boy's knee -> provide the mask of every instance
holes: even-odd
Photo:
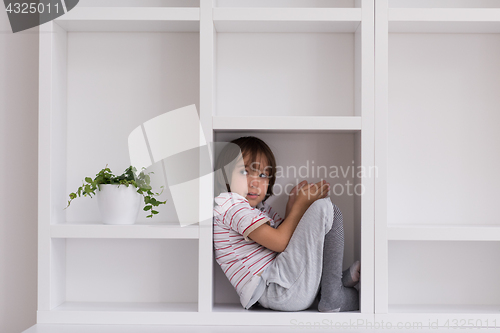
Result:
[[[313,202],[308,209],[306,213],[311,216],[312,215],[316,217],[316,218],[323,217],[325,220],[330,221],[333,219],[333,212],[334,214],[333,204],[330,199],[331,198],[326,197],[328,198],[319,199]],[[317,221],[317,219],[313,220]],[[312,223],[316,223],[318,222],[314,222]]]
[[[309,208],[311,210],[319,212],[329,212],[333,210],[333,203],[332,203],[330,198],[328,197],[320,199],[319,199],[313,202]]]

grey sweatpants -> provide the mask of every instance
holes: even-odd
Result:
[[[285,251],[279,254],[262,275],[266,285],[263,295],[259,298],[258,303],[266,308],[283,311],[299,311],[309,308],[313,303],[319,290],[322,275],[323,251],[325,236],[332,227],[334,219],[334,206],[329,197],[315,201],[304,214],[294,232]]]

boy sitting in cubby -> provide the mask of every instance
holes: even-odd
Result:
[[[285,219],[281,218],[266,201],[272,194],[276,173],[276,163],[274,155],[266,143],[255,137],[241,137],[228,144],[221,152],[216,165],[214,221],[214,243],[216,260],[239,295],[242,306],[246,309],[257,303],[266,308],[284,311],[299,311],[309,308],[319,295],[318,310],[322,312],[354,311],[359,309],[358,291],[354,288],[360,280],[360,264],[358,260],[342,273],[344,237],[342,212],[328,199],[329,184],[324,181],[309,184],[304,180],[292,189],[286,208]]]

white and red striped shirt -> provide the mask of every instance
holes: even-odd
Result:
[[[214,244],[216,260],[239,295],[241,304],[246,307],[260,281],[260,276],[266,267],[274,260],[278,253],[267,248],[247,238],[249,234],[264,223],[268,223],[271,227],[275,228],[282,222],[282,218],[266,203],[260,204],[255,208],[251,207],[247,199],[237,193],[227,192],[215,197],[214,218]]]

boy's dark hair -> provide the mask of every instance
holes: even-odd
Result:
[[[261,155],[266,158],[268,164],[264,170],[269,171],[269,183],[267,192],[263,201],[267,200],[273,193],[273,187],[275,183],[276,167],[276,161],[273,152],[265,142],[258,138],[251,136],[247,136],[245,137],[241,137],[232,141],[224,147],[220,153],[215,166],[215,195],[217,196],[223,192],[231,192],[230,185],[233,170],[234,170],[237,159],[240,154],[244,158],[248,156],[249,157],[250,165],[257,161],[257,157]]]

